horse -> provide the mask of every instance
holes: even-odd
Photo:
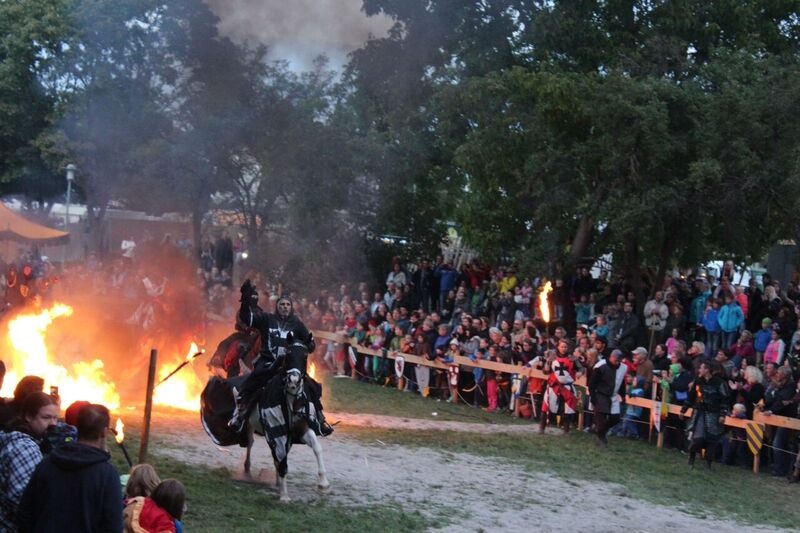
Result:
[[[308,400],[307,391],[308,385],[305,380],[308,350],[304,343],[298,341],[289,343],[282,370],[266,386],[260,394],[257,408],[252,410],[247,423],[247,448],[244,466],[245,474],[249,474],[251,449],[254,441],[253,433],[265,436],[273,457],[276,473],[276,485],[279,490],[281,502],[286,503],[291,501],[287,490],[288,454],[293,443],[302,443],[308,445],[314,452],[318,467],[317,488],[324,493],[329,490],[330,484],[327,478],[322,453],[322,448],[318,438],[319,426],[314,405]]]

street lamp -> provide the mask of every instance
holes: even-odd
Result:
[[[66,166],[67,191],[66,196],[65,221],[64,226],[66,231],[68,231],[69,221],[69,215],[71,199],[71,195],[72,183],[75,177],[75,172],[78,168],[73,164],[71,163]],[[62,266],[66,264],[66,257],[68,244],[65,243],[63,257]]]

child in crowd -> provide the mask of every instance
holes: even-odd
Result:
[[[621,421],[609,431],[609,435],[626,437],[635,439],[639,439],[639,431],[637,425],[641,417],[643,410],[641,407],[626,405],[624,415]],[[628,395],[632,397],[644,397],[644,378],[641,376],[636,377],[633,373],[628,373],[625,378],[628,389]]]
[[[680,339],[679,338],[679,331],[677,328],[673,328],[671,332],[671,336],[667,339],[665,343],[667,350],[667,355],[672,355],[675,349],[679,344]]]
[[[609,331],[609,327],[607,323],[607,319],[605,315],[599,314],[596,318],[596,324],[594,329],[595,335],[601,337],[608,338]]]
[[[144,494],[152,482],[152,476],[158,478],[151,466],[140,471],[131,470],[131,480],[135,476],[137,480],[130,488],[132,493],[143,493],[142,495],[134,496],[125,500],[125,508],[122,513],[123,523],[123,532],[128,533],[183,533],[183,525],[181,520],[186,509],[186,490],[181,482],[175,479],[166,479],[157,484],[148,495]],[[128,494],[128,486],[124,490]],[[146,467],[151,465],[136,465]],[[128,485],[132,485],[129,479]]]
[[[130,472],[128,480],[125,486],[125,498],[130,499],[138,497],[148,497],[161,481],[153,466],[146,463],[134,465]]]
[[[746,429],[735,427],[721,439],[722,457],[722,463],[728,465],[739,465],[746,468],[750,465],[748,461],[749,455],[747,443]],[[739,419],[747,419],[746,406],[741,403],[736,403],[733,407],[731,417]]]
[[[588,324],[591,317],[593,305],[590,303],[586,294],[581,294],[579,302],[575,305],[576,317],[576,321],[578,325],[584,325]]]
[[[711,358],[719,347],[722,333],[718,320],[719,310],[720,305],[718,300],[714,298],[709,298],[707,304],[702,323],[706,332],[705,353],[705,358]]]

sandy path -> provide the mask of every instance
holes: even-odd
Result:
[[[543,529],[554,531],[692,531],[714,530],[722,532],[773,531],[777,529],[744,527],[734,521],[698,518],[672,507],[653,504],[625,496],[626,490],[621,485],[564,479],[544,473],[526,473],[508,461],[467,454],[416,448],[411,456],[401,447],[376,442],[366,443],[335,433],[323,441],[325,461],[332,487],[330,494],[322,496],[315,490],[316,466],[311,450],[305,446],[294,446],[290,459],[289,490],[292,498],[311,501],[323,498],[343,506],[395,501],[406,510],[417,509],[441,521],[444,531],[520,530]],[[241,470],[243,450],[237,447],[219,448],[205,435],[196,416],[155,413],[152,432],[154,443],[151,450],[187,463],[211,467],[225,467],[232,471]],[[381,416],[330,413],[330,418],[346,425],[388,426],[412,430],[447,429],[462,431],[499,431],[499,426],[456,422],[437,422]],[[262,472],[262,479],[274,479],[269,451],[265,442],[259,438],[253,452],[253,472]],[[502,426],[502,431],[534,433],[533,426]]]

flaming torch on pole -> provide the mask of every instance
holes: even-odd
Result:
[[[160,385],[166,381],[199,356],[205,354],[205,349],[202,349],[194,353],[190,352],[187,356],[185,360],[182,362],[173,370],[156,384],[156,387]]]
[[[539,293],[538,298],[539,302],[538,307],[539,312],[542,319],[545,323],[545,350],[548,350],[549,338],[550,306],[548,299],[549,295],[552,291],[552,285],[550,281],[547,281],[543,286]]]
[[[132,461],[126,448],[124,444],[124,425],[120,417],[119,419],[118,417],[115,427],[113,431],[115,435],[115,440],[121,449],[128,464],[129,468],[133,466]]]

